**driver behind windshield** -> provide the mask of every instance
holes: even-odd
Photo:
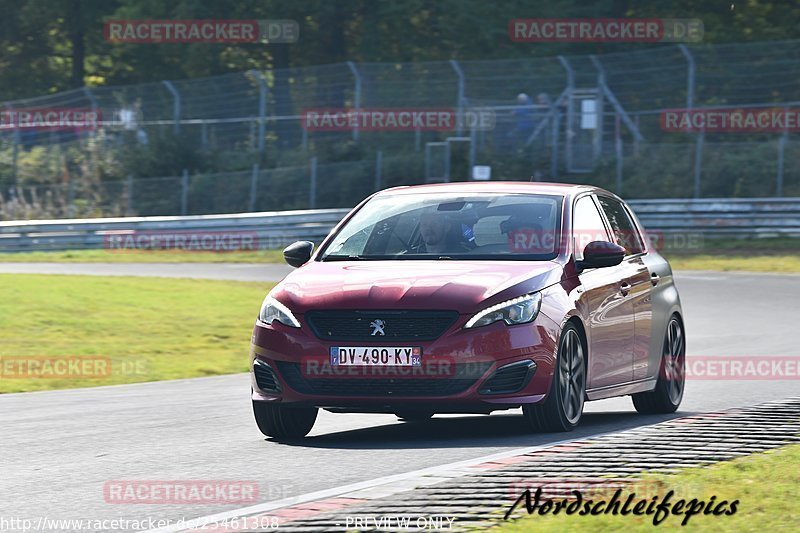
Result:
[[[444,214],[434,211],[429,211],[422,214],[420,218],[419,229],[424,246],[424,252],[445,254],[450,253],[464,253],[470,251],[471,247],[461,238],[461,233],[458,229],[458,225]]]

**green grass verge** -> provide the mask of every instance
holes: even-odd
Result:
[[[0,253],[0,262],[92,262],[115,263],[182,263],[186,262],[199,263],[284,263],[283,255],[282,250],[238,251],[217,253],[213,252],[172,250],[86,250],[39,252]]]
[[[800,520],[800,512],[797,507],[797,490],[800,485],[800,445],[793,445],[772,451],[720,463],[704,468],[692,468],[675,475],[648,476],[630,490],[645,499],[674,490],[673,503],[680,498],[710,501],[711,496],[716,496],[715,502],[739,500],[736,513],[730,516],[692,515],[685,527],[681,527],[682,516],[670,515],[656,528],[653,524],[653,516],[578,515],[548,514],[541,516],[537,513],[492,529],[496,533],[518,533],[534,531],[557,532],[586,531],[621,531],[630,532],[677,529],[695,532],[740,531],[796,531]],[[609,500],[612,494],[606,494],[603,499]],[[623,502],[629,492],[624,491]],[[592,495],[596,502],[598,496]]]
[[[0,275],[0,392],[4,393],[92,386],[214,375],[247,371],[249,341],[261,301],[273,284],[182,279],[38,275]],[[45,364],[37,358],[75,358],[79,356],[93,358],[110,370],[64,377],[30,377],[29,365]]]
[[[667,256],[673,271],[690,270],[735,271],[784,273],[800,273],[800,253],[794,254],[733,255],[727,256],[705,254],[693,256],[678,255],[674,256]]]
[[[792,238],[742,239],[714,239],[698,240],[688,249],[668,249],[661,252],[670,260],[674,270],[754,271],[759,272],[800,273],[800,239]],[[0,253],[0,262],[116,262],[179,263],[183,262],[202,263],[283,263],[282,250],[268,250],[216,253],[212,252],[169,250],[81,250],[77,251]]]
[[[800,272],[800,238],[762,238],[760,239],[708,239],[695,241],[688,248],[663,250],[663,255],[668,258],[673,269],[680,270],[750,271],[759,272],[794,273]]]

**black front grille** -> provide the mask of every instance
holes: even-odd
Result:
[[[536,364],[533,361],[527,360],[510,364],[499,368],[482,386],[479,391],[482,394],[492,394],[513,393],[518,391],[527,385],[536,368]]]
[[[443,334],[459,318],[456,311],[373,310],[369,311],[351,310],[327,310],[323,311],[310,311],[304,316],[311,328],[320,339],[338,341],[408,342],[434,340]]]
[[[260,389],[265,391],[280,392],[280,386],[271,367],[265,363],[261,362],[255,362],[253,368],[257,384]]]
[[[465,391],[490,368],[491,363],[467,364],[456,364],[454,374],[445,378],[395,378],[377,377],[339,378],[308,378],[302,375],[300,365],[295,363],[278,362],[278,369],[289,387],[300,393],[329,396],[366,396],[390,398],[399,397],[429,396],[433,397],[457,394]]]

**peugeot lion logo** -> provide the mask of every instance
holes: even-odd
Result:
[[[369,324],[373,329],[371,335],[374,336],[378,335],[385,336],[384,328],[385,322],[380,319],[376,319]]]

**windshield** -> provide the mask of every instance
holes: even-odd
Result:
[[[322,261],[341,260],[418,259],[533,260],[547,260],[556,258],[561,208],[561,197],[548,195],[516,194],[480,194],[476,195],[419,193],[375,197],[363,206],[339,231],[320,256]]]

